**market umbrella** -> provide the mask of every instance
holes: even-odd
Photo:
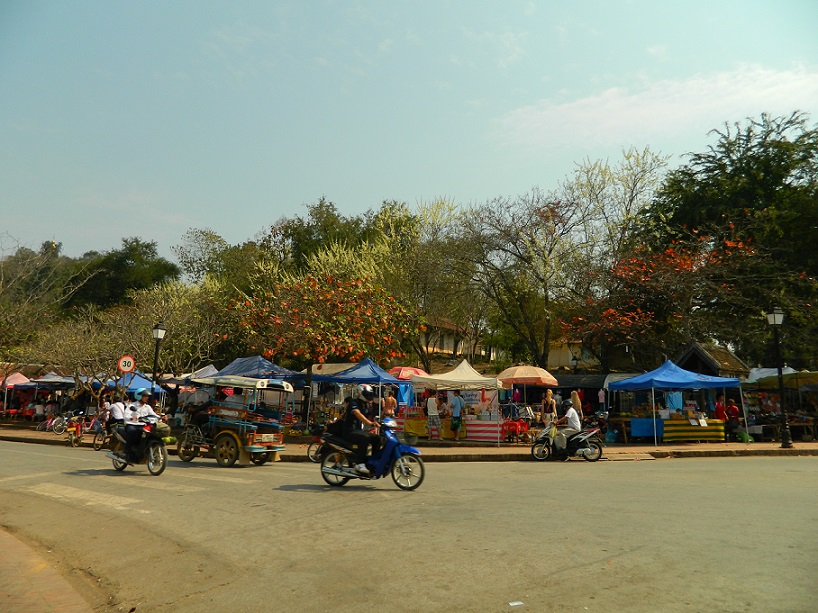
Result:
[[[508,368],[497,375],[497,379],[504,384],[522,384],[524,388],[523,396],[526,398],[526,385],[539,386],[552,386],[556,387],[558,383],[555,377],[546,370],[542,368],[534,366],[521,365]]]
[[[413,375],[424,376],[428,376],[428,373],[419,368],[407,366],[397,366],[389,370],[388,373],[394,377],[401,380],[411,380]]]

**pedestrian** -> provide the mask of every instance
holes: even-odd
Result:
[[[394,398],[392,390],[386,390],[386,396],[383,401],[383,409],[382,413],[383,417],[394,417],[396,412],[397,404],[396,399]]]
[[[724,400],[724,396],[721,394],[719,394],[715,403],[715,418],[722,421],[726,424],[727,420],[727,416],[725,408]]]
[[[739,409],[733,399],[728,399],[725,410],[727,421],[725,428],[726,436],[728,440],[736,440],[736,433],[739,427]]]
[[[465,407],[465,403],[460,394],[460,390],[455,390],[453,393],[453,398],[451,404],[451,429],[453,433],[455,442],[458,442],[459,434],[462,423],[462,414]]]
[[[571,392],[571,402],[579,417],[580,421],[584,420],[584,416],[582,408],[582,403],[579,392],[575,390]]]
[[[549,389],[543,394],[541,414],[542,412],[541,419],[544,427],[547,428],[557,419],[557,407],[556,402],[553,396],[553,391]]]
[[[435,394],[431,394],[427,401],[427,435],[430,441],[432,438],[432,429],[434,426],[437,430],[437,435],[439,440],[442,440],[441,426],[439,404],[442,403],[441,399]]]
[[[606,393],[604,388],[599,388],[598,395],[599,411],[604,411],[606,404]]]

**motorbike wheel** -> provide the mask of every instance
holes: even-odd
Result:
[[[167,466],[167,451],[163,443],[156,442],[150,442],[147,452],[147,466],[150,473],[155,476],[160,476]]]
[[[78,435],[74,433],[70,433],[68,438],[68,442],[71,447],[80,447],[82,439],[82,435]]]
[[[400,489],[409,491],[418,488],[422,483],[425,477],[425,466],[421,458],[415,454],[410,453],[401,456],[395,459],[391,467],[391,474],[394,482]]]
[[[598,460],[602,457],[603,452],[602,447],[598,442],[594,441],[589,441],[588,445],[594,452],[590,455],[585,455],[584,457],[585,461],[594,462]]]
[[[250,458],[252,463],[256,465],[263,465],[270,460],[270,452],[260,452],[258,453],[252,453]]]
[[[551,450],[550,446],[545,442],[539,441],[534,444],[531,449],[531,453],[534,459],[540,461],[544,461],[548,459],[551,454]]]
[[[238,444],[231,434],[225,432],[215,437],[213,448],[213,452],[218,464],[223,467],[232,467],[238,459],[239,453]]]
[[[177,443],[177,454],[180,459],[185,462],[190,462],[199,455],[200,448],[192,443],[190,437],[184,433]]]
[[[351,478],[324,472],[324,468],[337,470],[352,471],[354,470],[353,464],[349,457],[337,450],[333,450],[326,454],[321,461],[321,476],[328,485],[336,487],[345,485]]]
[[[106,433],[103,431],[98,431],[95,435],[93,442],[93,448],[96,452],[100,450],[106,445]]]
[[[52,430],[55,434],[59,436],[65,433],[66,429],[66,420],[62,417],[56,417],[52,425]]]
[[[126,461],[115,459],[113,461],[112,459],[114,469],[119,472],[123,472],[128,465]]]
[[[322,458],[323,452],[322,450],[323,446],[323,442],[312,442],[308,447],[307,451],[307,455],[309,460],[315,463],[320,463]]]

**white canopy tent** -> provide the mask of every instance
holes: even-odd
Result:
[[[503,388],[503,384],[495,377],[485,377],[481,375],[464,359],[456,368],[448,372],[437,375],[413,375],[411,381],[414,386],[435,390],[474,390]]]

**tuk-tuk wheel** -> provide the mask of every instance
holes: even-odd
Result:
[[[224,467],[231,467],[238,460],[239,454],[239,449],[238,444],[233,435],[227,432],[223,432],[215,438],[213,446],[213,452],[218,464]]]

